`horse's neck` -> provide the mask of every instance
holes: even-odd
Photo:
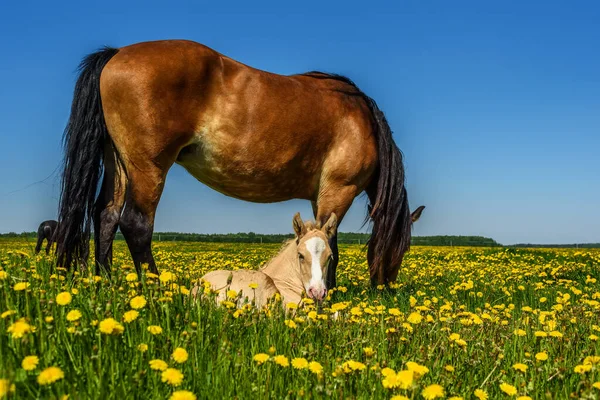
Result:
[[[287,243],[282,251],[278,254],[261,269],[263,273],[271,278],[283,298],[285,302],[299,302],[301,298],[304,289],[296,261],[297,246],[295,240],[292,240]]]

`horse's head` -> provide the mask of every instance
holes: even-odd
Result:
[[[327,271],[332,257],[332,252],[329,245],[329,241],[335,233],[337,228],[337,218],[335,214],[332,214],[329,219],[323,226],[319,228],[309,221],[304,222],[301,218],[298,212],[293,219],[293,225],[296,235],[297,253],[296,257],[300,272],[302,282],[307,295],[312,299],[319,301],[323,300],[327,294],[326,284],[324,280],[327,275]]]

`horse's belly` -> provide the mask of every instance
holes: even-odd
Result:
[[[219,149],[211,148],[204,143],[187,145],[180,153],[176,163],[184,167],[195,178],[215,190],[228,196],[247,201],[262,203],[278,202],[297,198],[312,199],[314,191],[311,174],[292,165],[252,154],[246,149],[242,149],[234,145],[226,149]]]

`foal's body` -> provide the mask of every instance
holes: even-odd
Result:
[[[368,258],[373,282],[382,283],[395,280],[403,255],[410,243],[410,222],[402,159],[385,118],[375,103],[346,78],[317,72],[284,76],[254,69],[195,42],[172,40],[140,43],[118,49],[108,48],[88,56],[82,64],[65,139],[66,151],[61,200],[59,262],[69,265],[77,259],[86,258],[92,219],[96,238],[96,261],[99,268],[110,265],[112,241],[118,225],[124,234],[137,269],[146,262],[152,272],[156,272],[151,246],[155,214],[170,167],[177,162],[203,183],[228,196],[255,202],[276,202],[298,198],[311,201],[317,225],[323,225],[333,213],[341,221],[357,195],[366,190],[372,207],[373,235],[369,245]],[[334,235],[330,244],[334,255],[327,284],[334,285],[337,260],[337,239]],[[103,162],[104,176],[99,197],[93,202]]]
[[[229,271],[225,270],[212,271],[203,276],[202,280],[209,283],[212,289],[218,291],[217,301],[222,301],[226,299],[228,289],[243,293],[240,297],[254,303],[259,308],[265,305],[270,298],[277,293],[281,295],[283,304],[292,303],[300,303],[304,292],[311,298],[320,301],[325,297],[327,292],[324,280],[331,261],[332,252],[328,244],[330,238],[335,234],[337,227],[337,219],[334,213],[322,228],[317,228],[313,222],[309,221],[304,222],[297,213],[292,221],[297,238],[285,242],[278,254],[258,271],[244,270]],[[201,288],[197,286],[192,291],[192,296],[196,297]],[[257,284],[256,288],[249,287],[253,283]]]

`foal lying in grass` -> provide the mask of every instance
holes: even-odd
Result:
[[[337,219],[334,213],[323,227],[317,228],[312,221],[302,221],[299,212],[293,217],[293,226],[296,237],[284,243],[279,253],[258,271],[250,270],[219,270],[210,272],[202,277],[205,287],[218,292],[217,300],[219,303],[227,299],[227,292],[233,289],[238,295],[238,306],[242,305],[245,300],[260,308],[267,304],[269,300],[277,293],[281,295],[283,305],[291,302],[299,304],[304,292],[312,299],[320,302],[326,297],[327,291],[324,279],[327,275],[327,269],[332,257],[332,253],[328,240],[334,235],[337,228]],[[412,222],[417,221],[425,207],[420,205],[411,215]],[[195,297],[204,290],[200,284],[192,289],[191,295]]]
[[[213,290],[218,291],[217,301],[221,302],[227,298],[227,291],[234,290],[237,294],[242,293],[238,300],[243,303],[245,298],[260,308],[267,304],[268,300],[277,293],[281,294],[283,305],[292,302],[297,304],[301,301],[304,291],[312,300],[321,301],[328,295],[324,279],[333,254],[329,245],[329,239],[334,235],[337,228],[337,217],[333,214],[322,228],[317,228],[312,221],[302,221],[299,212],[293,217],[293,226],[296,237],[284,243],[282,248],[277,255],[258,271],[246,270],[219,270],[210,272],[203,276],[202,280]],[[192,296],[197,296],[202,287],[198,285],[192,289]]]

